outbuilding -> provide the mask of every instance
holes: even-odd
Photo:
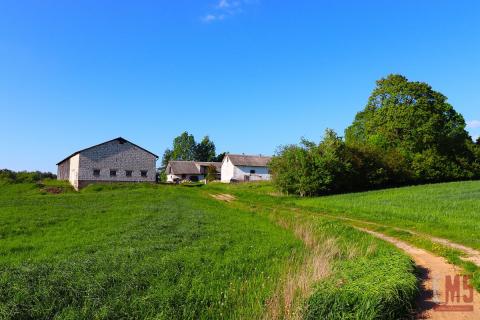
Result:
[[[178,182],[191,181],[193,182],[198,181],[205,179],[208,173],[209,167],[215,167],[217,174],[218,178],[220,177],[220,173],[222,162],[210,162],[188,161],[170,161],[165,169],[167,177],[167,182],[178,183]]]
[[[221,170],[221,181],[226,183],[235,182],[261,181],[270,180],[270,175],[268,165],[272,157],[264,156],[227,154],[223,160]]]

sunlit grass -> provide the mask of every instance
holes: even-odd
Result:
[[[406,228],[448,239],[480,250],[480,198],[480,181],[467,181],[398,188],[367,192],[302,199],[296,200],[296,204],[322,212],[342,216],[380,223],[391,226]]]

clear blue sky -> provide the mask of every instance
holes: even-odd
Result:
[[[412,80],[425,81],[444,94],[469,123],[472,136],[480,135],[480,1],[409,0],[395,1],[279,1],[267,0],[85,1],[62,0],[54,1],[2,0],[0,7],[0,168],[56,171],[55,163],[73,151],[117,137],[122,136],[160,155],[176,135],[187,129],[198,139],[208,134],[217,145],[217,151],[272,154],[278,145],[298,142],[301,136],[318,141],[327,126],[342,134],[357,112],[363,108],[376,80],[390,73],[400,73]]]

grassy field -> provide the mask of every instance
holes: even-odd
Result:
[[[307,295],[302,316],[306,319],[401,319],[410,317],[411,304],[417,293],[417,281],[411,260],[391,245],[355,229],[336,220],[302,211],[292,205],[292,198],[278,195],[270,184],[253,184],[225,185],[217,184],[209,186],[208,192],[227,192],[237,197],[238,201],[231,205],[243,210],[247,209],[259,215],[267,216],[273,222],[284,226],[302,238],[306,245],[313,240],[321,248],[320,253],[310,250],[315,256],[328,250],[330,257],[326,262],[330,266],[327,274],[315,283]]]
[[[263,313],[263,302],[273,293],[275,282],[293,252],[302,250],[303,244],[287,231],[270,223],[266,218],[230,209],[222,203],[205,198],[194,188],[179,188],[164,186],[93,186],[79,193],[41,194],[35,185],[10,185],[0,187],[0,318],[59,318],[84,319],[145,318],[254,318]]]
[[[480,250],[480,181],[468,181],[417,186],[358,193],[313,198],[299,199],[294,202],[298,205],[331,214],[369,221],[397,227],[401,227],[444,238],[475,248]]]
[[[66,185],[50,182],[42,186],[31,184],[0,184],[0,319],[82,319],[154,318],[159,319],[254,318],[397,319],[409,315],[417,284],[411,260],[392,246],[337,221],[309,214],[283,206],[292,199],[273,195],[270,185],[254,184],[235,186],[216,184],[205,186],[127,185],[93,185],[79,192],[72,192]],[[236,199],[228,202],[211,197],[221,193],[232,194]]]

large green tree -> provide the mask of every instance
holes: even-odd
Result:
[[[216,154],[215,144],[210,140],[208,136],[205,136],[200,143],[197,144],[195,148],[195,154],[194,156],[196,161],[214,161]]]
[[[195,156],[196,144],[194,136],[185,131],[180,135],[174,139],[172,153],[171,158],[175,160],[179,160],[188,161],[195,160]]]
[[[449,179],[468,178],[474,175],[468,164],[475,159],[470,147],[471,139],[465,129],[466,125],[464,119],[447,101],[446,96],[432,89],[430,85],[422,82],[413,82],[401,75],[390,75],[378,81],[376,87],[372,93],[364,110],[357,114],[351,126],[346,129],[346,145],[368,146],[386,154],[397,153],[402,161],[405,161],[404,165],[409,167],[414,178],[418,180],[431,180],[436,181]]]
[[[185,132],[174,138],[172,148],[167,148],[163,155],[160,170],[164,170],[168,164],[168,162],[172,160],[193,161],[218,161],[218,159],[223,159],[224,153],[220,154],[216,157],[216,150],[214,142],[207,136],[204,137],[201,142],[197,144],[193,135],[185,131]]]

